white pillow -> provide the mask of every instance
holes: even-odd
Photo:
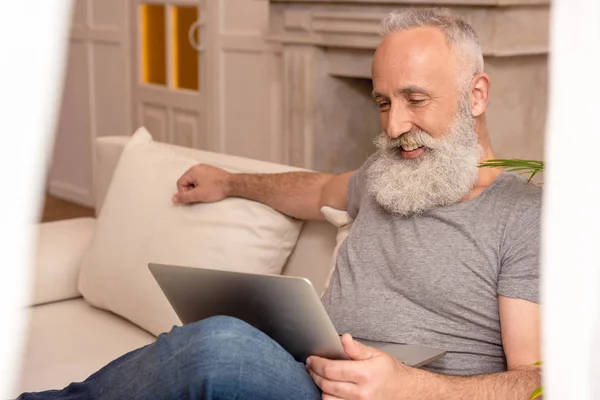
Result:
[[[163,144],[153,142],[149,133],[142,127],[134,135],[123,151],[97,221],[97,227],[89,249],[85,256],[79,277],[79,289],[86,301],[97,307],[109,310],[127,319],[155,335],[168,331],[180,322],[146,266],[149,262],[279,275],[296,242],[303,224],[257,202],[232,197],[217,203],[187,206],[173,205],[170,200],[176,189],[176,181],[188,168],[203,161],[182,156]]]
[[[336,267],[338,251],[341,245],[348,235],[352,226],[353,220],[347,211],[331,208],[333,207],[325,206],[321,208],[321,213],[325,216],[326,220],[338,229],[336,237],[336,246],[334,250],[333,255],[328,274],[321,296],[324,294],[329,285],[331,277]]]

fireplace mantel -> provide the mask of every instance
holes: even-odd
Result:
[[[267,38],[276,42],[294,44],[307,44],[324,47],[368,49],[374,50],[379,42],[380,23],[383,17],[392,10],[406,7],[403,1],[372,2],[365,0],[340,3],[309,2],[300,0],[272,0],[271,17],[271,30]],[[548,50],[548,34],[549,8],[546,2],[535,5],[522,0],[519,6],[507,6],[505,1],[497,1],[461,2],[469,5],[458,7],[453,10],[470,23],[478,33],[482,44],[484,56],[507,57],[534,54],[546,54]],[[438,0],[437,3],[451,3]]]
[[[442,6],[450,8],[472,25],[479,35],[486,63],[486,70],[492,77],[492,106],[488,114],[488,121],[496,150],[502,157],[541,158],[546,107],[546,66],[548,47],[549,4],[547,0],[339,0],[269,0],[269,31],[266,39],[281,47],[283,64],[283,127],[286,162],[303,167],[333,172],[340,172],[358,167],[372,149],[370,142],[378,127],[377,113],[368,95],[372,55],[380,40],[380,25],[382,18],[391,11],[409,7]]]
[[[405,5],[411,5],[444,6],[444,7],[469,5],[470,6],[516,6],[539,5],[546,5],[550,4],[550,0],[269,0],[274,3],[306,3],[337,4],[371,4],[375,5],[382,4]]]

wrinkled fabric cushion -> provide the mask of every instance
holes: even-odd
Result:
[[[34,284],[30,305],[40,304],[72,298],[79,297],[78,282],[79,267],[87,250],[95,228],[96,220],[92,218],[78,218],[61,221],[48,222],[37,225],[37,241],[34,279]]]
[[[167,146],[153,142],[149,133],[141,127],[127,144],[117,166],[103,206],[98,217],[96,231],[82,265],[79,280],[79,289],[86,301],[97,307],[109,310],[131,321],[155,335],[168,331],[180,321],[149,271],[147,263],[159,263],[270,274],[280,274],[297,240],[302,224],[262,204],[244,199],[234,198],[211,204],[197,204],[192,206],[172,205],[171,198],[176,189],[176,180],[190,167],[205,160],[190,158],[175,152]],[[216,165],[219,158],[212,155],[211,164]]]
[[[329,285],[330,280],[336,267],[337,259],[337,255],[340,247],[348,235],[352,227],[353,219],[347,211],[335,209],[329,206],[325,206],[320,209],[327,221],[337,228],[336,243],[335,249],[334,249],[331,262],[329,266],[329,272],[326,279],[324,287],[321,292],[321,296],[323,295]]]

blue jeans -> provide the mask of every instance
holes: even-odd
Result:
[[[298,399],[321,399],[321,392],[307,372],[303,363],[297,361],[274,341],[262,332],[235,318],[219,316],[181,327],[175,327],[170,333],[160,335],[153,344],[131,352],[113,361],[81,383],[73,383],[64,389],[22,394],[18,399],[67,399],[71,400],[94,399],[120,400],[137,399],[242,399],[246,400],[261,399],[291,400]]]

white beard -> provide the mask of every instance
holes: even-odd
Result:
[[[399,138],[390,139],[384,131],[374,140],[378,150],[375,161],[367,168],[367,188],[381,206],[389,212],[405,217],[421,214],[434,208],[458,203],[474,188],[478,177],[478,165],[482,152],[475,130],[475,122],[463,103],[454,120],[442,137],[435,139],[425,132],[415,127],[412,132],[417,143],[425,147],[425,152],[415,159],[405,159],[400,156],[399,147]]]

